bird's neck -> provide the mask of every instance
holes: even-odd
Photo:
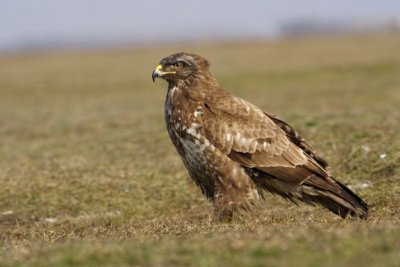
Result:
[[[169,90],[176,88],[183,91],[186,95],[195,100],[200,100],[206,91],[215,90],[219,90],[218,84],[215,78],[208,72],[190,76],[186,79],[180,79],[172,81],[169,81]]]

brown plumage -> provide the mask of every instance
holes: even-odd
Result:
[[[168,132],[190,175],[202,191],[204,195],[214,203],[216,217],[220,219],[230,218],[235,211],[249,210],[259,205],[264,189],[295,202],[299,200],[311,204],[318,203],[344,218],[349,215],[366,219],[368,212],[367,204],[347,187],[329,175],[327,162],[316,154],[312,147],[290,126],[283,121],[264,112],[247,101],[231,95],[220,87],[209,71],[209,62],[201,56],[187,53],[177,53],[163,59],[153,72],[152,78],[164,78],[168,83],[168,90],[165,105],[165,118]]]

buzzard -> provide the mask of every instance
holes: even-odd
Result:
[[[310,144],[289,125],[276,117],[264,112],[254,105],[223,90],[209,71],[209,62],[201,56],[189,53],[176,53],[161,60],[159,64],[152,73],[152,79],[161,78],[169,82],[165,104],[165,115],[166,127],[174,145],[191,177],[208,199],[213,202],[216,219],[229,221],[236,212],[251,210],[260,205],[265,190],[283,197],[297,203],[297,200],[310,204],[319,204],[343,218],[349,215],[365,219],[368,213],[368,206],[361,198],[329,174],[327,162],[315,153]]]

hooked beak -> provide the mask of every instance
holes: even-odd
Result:
[[[152,73],[152,78],[153,82],[154,82],[156,78],[161,78],[165,76],[165,75],[172,74],[176,74],[176,72],[174,71],[164,71],[162,70],[163,66],[160,64],[158,65],[157,65],[155,69]]]
[[[161,77],[162,77],[163,73],[161,70],[162,69],[162,65],[160,63],[155,69],[154,71],[153,69],[152,75],[152,79],[154,83],[155,81],[155,79]]]

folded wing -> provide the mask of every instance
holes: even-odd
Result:
[[[349,214],[355,216],[366,218],[368,209],[366,204],[356,195],[345,186],[330,176],[327,167],[326,161],[319,157],[312,148],[292,127],[280,120],[263,112],[255,106],[222,90],[216,92],[207,99],[205,104],[206,108],[203,120],[206,137],[219,149],[225,153],[232,159],[243,166],[259,187],[266,189],[273,193],[278,194],[295,202],[299,200],[310,204],[317,203],[329,209],[340,216],[345,217]]]

